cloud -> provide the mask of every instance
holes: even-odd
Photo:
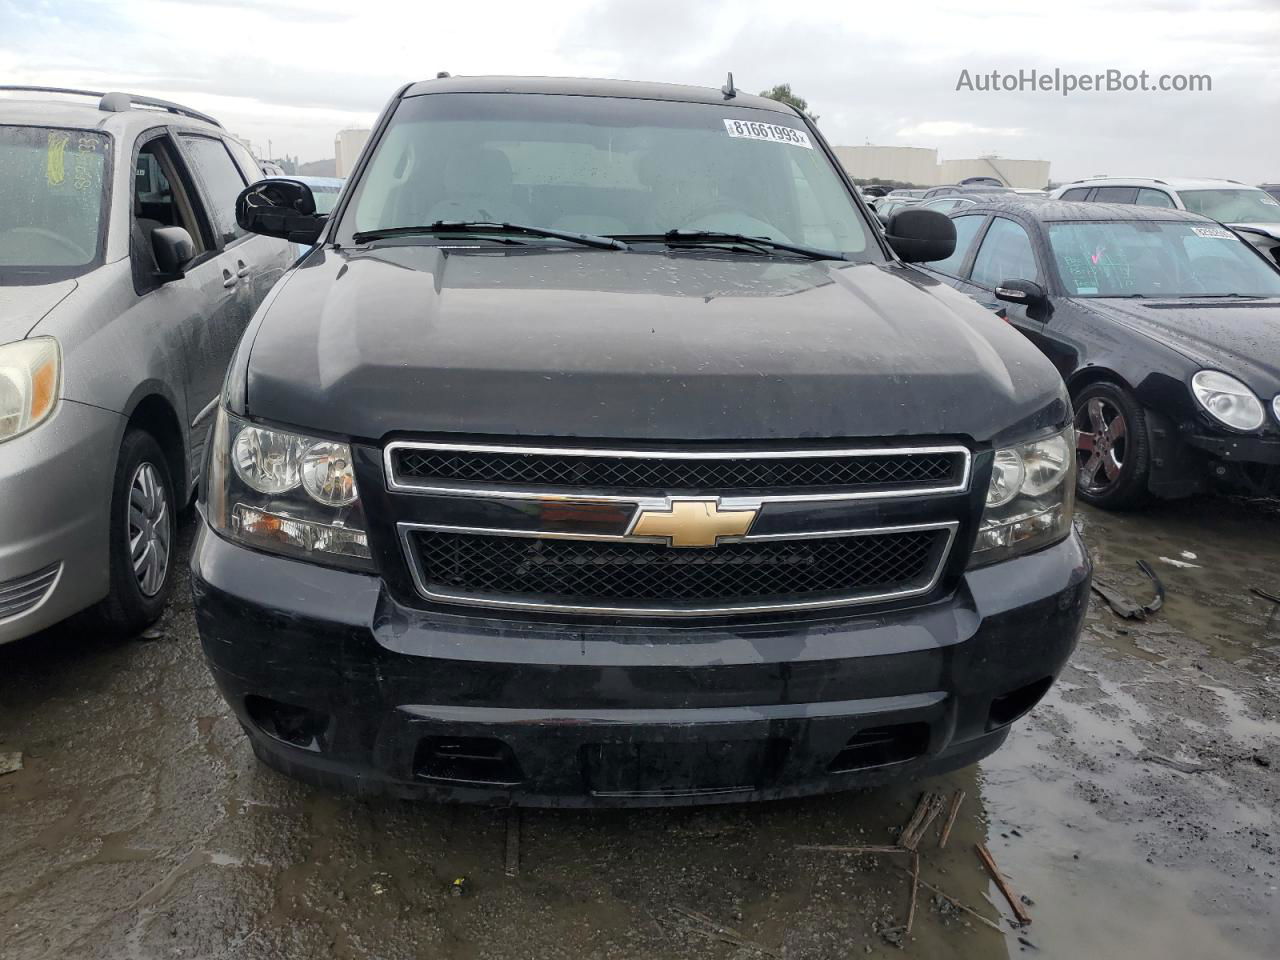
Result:
[[[1027,132],[1021,127],[990,127],[964,121],[941,120],[943,121],[923,121],[902,128],[896,131],[896,136],[903,138],[942,138],[973,135],[1012,137],[1021,137]]]

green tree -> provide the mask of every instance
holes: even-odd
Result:
[[[806,115],[812,122],[817,123],[819,117],[808,110],[808,105],[805,99],[796,95],[792,91],[789,83],[777,84],[771,89],[760,92],[760,96],[791,105]]]

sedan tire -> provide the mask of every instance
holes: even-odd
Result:
[[[1077,488],[1080,499],[1097,507],[1114,510],[1131,509],[1142,505],[1149,499],[1150,445],[1144,408],[1132,393],[1120,385],[1108,382],[1089,384],[1079,392],[1074,401],[1078,465]]]

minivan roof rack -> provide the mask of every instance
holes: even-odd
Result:
[[[138,95],[121,92],[105,92],[71,88],[30,85],[0,85],[0,91],[50,93],[99,98],[98,110],[109,112],[123,112],[137,106],[157,109],[199,120],[221,127],[221,123],[211,116],[174,102]]]

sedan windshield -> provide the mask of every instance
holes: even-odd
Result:
[[[25,126],[0,126],[0,280],[18,282],[38,277],[75,275],[99,258],[108,137],[95,131]]]
[[[1179,194],[1187,210],[1226,223],[1280,223],[1280,203],[1265,191],[1260,189],[1242,187],[1237,189],[1221,189],[1180,191]]]
[[[1048,225],[1049,244],[1068,295],[1087,297],[1228,297],[1233,296],[1280,297],[1280,273],[1230,230],[1208,222],[1166,221],[1156,222],[1116,221],[1112,222],[1056,222]]]
[[[508,222],[568,233],[661,240],[669,231],[711,231],[839,252],[853,259],[880,257],[844,184],[799,117],[729,105],[585,96],[462,93],[417,96],[402,101],[356,189],[339,237],[349,243],[354,234],[447,221]],[[794,256],[781,248],[756,248],[753,255]],[[527,243],[555,242],[525,237]]]

